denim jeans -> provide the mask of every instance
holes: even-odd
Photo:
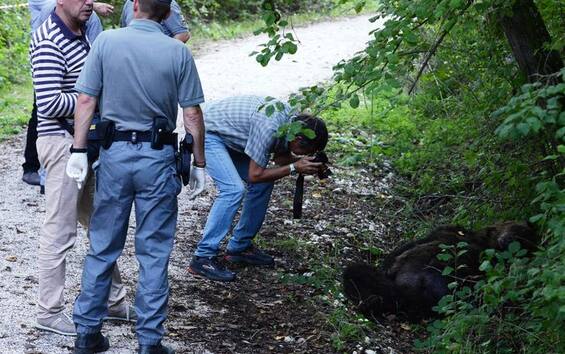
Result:
[[[239,221],[233,230],[232,236],[226,250],[236,252],[244,250],[250,246],[253,239],[261,227],[264,220],[274,183],[270,182],[262,183],[247,183],[250,159],[247,155],[230,149],[218,135],[207,133],[205,137],[207,172],[214,182],[218,191],[218,194],[209,214],[204,230],[202,239],[198,244],[195,255],[201,257],[217,256],[220,244],[230,230],[236,213],[243,201],[242,209]]]
[[[149,143],[114,142],[109,149],[100,149],[100,164],[96,172],[96,191],[94,201],[94,209],[90,226],[90,248],[85,260],[80,293],[75,302],[73,319],[79,334],[93,333],[101,330],[103,317],[107,314],[107,302],[110,286],[110,277],[125,244],[132,203],[135,203],[136,223],[135,252],[139,265],[139,279],[136,293],[135,308],[138,317],[136,331],[140,345],[155,345],[159,343],[164,334],[163,323],[166,319],[169,288],[167,273],[170,254],[172,250],[177,218],[177,195],[182,187],[176,172],[173,146],[166,146],[161,150],[152,150]]]

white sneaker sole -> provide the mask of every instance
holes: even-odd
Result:
[[[69,336],[75,336],[77,335],[76,332],[64,332],[50,327],[44,326],[38,323],[35,323],[35,328],[51,332],[62,335]]]

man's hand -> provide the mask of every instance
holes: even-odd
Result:
[[[106,3],[98,2],[94,2],[93,6],[93,10],[100,16],[106,17],[111,15],[112,14],[114,10],[114,6],[111,5]]]
[[[312,162],[310,161],[314,159],[314,157],[305,157],[301,159],[294,163],[295,168],[298,173],[303,174],[310,175],[318,173],[324,164],[320,162]]]
[[[66,174],[71,178],[75,180],[77,184],[79,189],[81,189],[82,185],[86,178],[88,170],[88,166],[87,153],[78,153],[76,152],[71,154],[66,166]]]
[[[192,166],[190,173],[189,184],[189,189],[190,191],[188,195],[189,199],[193,199],[200,194],[205,190],[205,168],[201,167]]]

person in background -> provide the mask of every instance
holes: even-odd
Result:
[[[161,25],[165,34],[170,37],[177,39],[184,43],[186,43],[190,38],[190,32],[183,15],[180,7],[176,1],[172,0],[171,5],[171,12],[169,16],[161,22]],[[122,9],[120,21],[120,27],[127,27],[133,19],[133,0],[126,0]]]
[[[34,94],[34,101],[30,119],[28,123],[24,153],[23,173],[22,180],[29,185],[40,185],[40,177],[38,172],[40,168],[40,164],[38,159],[36,143],[37,139],[37,106]],[[47,19],[56,6],[56,0],[28,0],[28,8],[30,12],[30,19],[31,33],[35,32],[40,25]],[[100,20],[96,14],[97,13],[102,16],[108,16],[113,13],[113,6],[105,3],[95,2],[93,6],[94,12],[88,20],[86,25],[87,31],[87,36],[92,43],[103,30]]]

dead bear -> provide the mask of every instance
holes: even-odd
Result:
[[[475,232],[456,226],[441,226],[435,229],[424,238],[407,243],[399,247],[386,256],[378,268],[365,264],[356,264],[346,267],[343,274],[343,284],[346,297],[356,305],[359,312],[374,321],[388,314],[395,314],[412,322],[434,316],[432,309],[444,295],[449,293],[448,285],[454,277],[458,279],[476,279],[483,274],[479,269],[481,253],[487,249],[506,250],[512,241],[519,241],[522,247],[529,251],[535,250],[540,240],[530,223],[509,221],[490,226]],[[465,264],[466,266],[455,270],[449,277],[441,274],[446,265],[455,268],[454,260],[440,261],[436,256],[442,252],[440,245],[456,245],[460,242],[467,242],[466,253],[457,258],[457,265]]]

